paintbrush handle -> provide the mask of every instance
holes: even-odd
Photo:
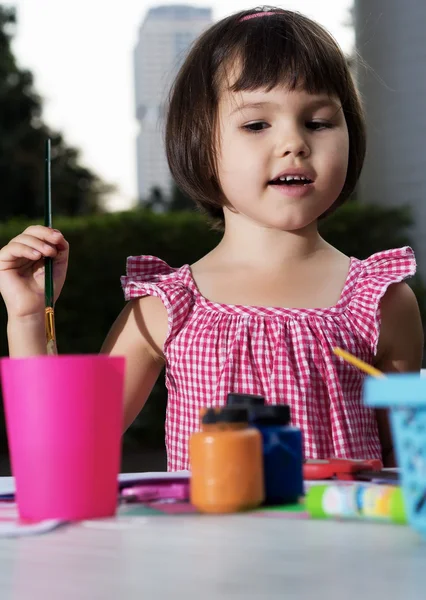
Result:
[[[385,374],[371,365],[368,364],[354,356],[348,352],[340,348],[336,347],[333,350],[334,354],[340,357],[348,363],[356,367],[368,375],[375,377],[384,377]]]
[[[52,227],[52,214],[51,191],[51,140],[47,138],[45,146],[45,195],[44,218],[44,223],[46,227]],[[52,258],[46,257],[44,261],[45,267],[45,306],[53,308],[54,304],[53,264]]]
[[[51,257],[45,257],[44,261],[45,275],[45,302],[46,308],[48,307],[53,309],[54,305],[54,298],[53,275],[53,261]]]
[[[52,355],[57,354],[55,328],[54,311],[54,294],[53,271],[53,259],[47,256],[44,261],[45,273],[45,326],[46,334],[47,354]],[[45,148],[45,195],[44,218],[44,223],[46,227],[52,227],[52,214],[51,191],[51,141],[47,138]]]

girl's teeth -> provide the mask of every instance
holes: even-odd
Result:
[[[278,178],[283,181],[300,180],[306,180],[306,178],[302,176],[298,176],[297,175],[293,176],[285,176]]]
[[[306,178],[307,177],[295,175],[293,176],[285,176],[279,177],[279,181],[285,182],[287,183],[295,181],[306,182],[310,181]]]

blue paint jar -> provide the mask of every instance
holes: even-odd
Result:
[[[300,429],[290,425],[290,409],[288,405],[256,406],[250,423],[261,432],[263,443],[264,471],[265,483],[265,504],[279,504],[296,503],[304,493],[303,482],[303,458],[302,435]]]
[[[230,393],[227,399],[227,405],[245,407],[248,411],[249,423],[260,431],[262,436],[265,485],[265,504],[280,504],[295,503],[304,494],[303,483],[303,454],[302,435],[300,429],[290,425],[290,409],[288,405],[265,405],[264,396],[245,394]]]

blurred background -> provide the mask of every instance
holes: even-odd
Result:
[[[56,311],[59,352],[98,352],[103,340],[124,303],[118,277],[124,273],[126,256],[137,254],[155,254],[174,266],[195,262],[220,239],[174,183],[168,169],[163,146],[164,115],[169,87],[192,42],[211,23],[233,12],[254,6],[245,0],[176,2],[159,3],[135,0],[107,3],[96,0],[17,0],[8,3],[0,2],[0,247],[30,223],[43,221],[43,177],[44,139],[52,138],[52,189],[54,226],[62,230],[72,247],[68,279]],[[368,153],[361,180],[351,200],[321,224],[323,236],[346,254],[363,258],[379,250],[409,244],[415,248],[419,274],[410,282],[419,300],[422,316],[426,320],[426,237],[422,231],[426,220],[426,167],[424,145],[426,134],[426,3],[420,0],[296,0],[276,3],[279,7],[297,10],[325,25],[344,50],[365,104],[368,129]],[[167,399],[164,384],[160,379],[140,416],[125,435],[122,469],[126,471],[165,470],[164,416]],[[0,476],[10,473],[4,418],[0,397]],[[0,356],[7,356],[5,309],[0,305]]]

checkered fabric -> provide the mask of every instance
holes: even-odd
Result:
[[[188,469],[188,441],[190,434],[199,429],[199,411],[201,407],[224,405],[229,392],[265,395],[268,404],[287,404],[291,407],[292,423],[302,429],[305,458],[325,458],[332,457],[362,459],[380,458],[381,452],[376,421],[373,410],[362,405],[363,374],[333,354],[332,348],[337,345],[371,364],[376,351],[380,327],[380,300],[390,285],[415,274],[416,262],[412,248],[404,247],[377,253],[364,260],[351,258],[349,272],[339,300],[334,307],[315,309],[270,308],[221,304],[209,301],[199,293],[188,265],[175,269],[154,256],[136,256],[127,258],[127,275],[121,278],[126,300],[151,295],[160,297],[168,312],[168,333],[164,348],[168,397],[166,424],[166,442],[169,470]]]

